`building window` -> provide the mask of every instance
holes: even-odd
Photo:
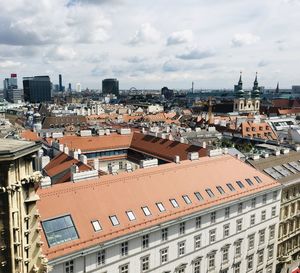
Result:
[[[231,192],[235,191],[235,189],[231,183],[228,183],[226,184],[230,191],[233,191]]]
[[[236,265],[235,263],[233,267],[234,269],[233,273],[240,273],[240,263],[236,263]]]
[[[220,194],[225,194],[225,193],[224,189],[220,186],[218,186],[216,187]]]
[[[151,214],[151,213],[148,207],[146,206],[144,207],[142,207],[143,213],[144,211],[145,216],[150,216]]]
[[[236,242],[235,245],[235,256],[240,256],[241,254],[241,241],[240,240]]]
[[[145,235],[143,235],[142,238],[142,248],[144,249],[149,247],[149,235],[147,234]]]
[[[141,271],[143,272],[149,270],[150,266],[150,257],[148,256],[144,256],[146,257],[142,257],[141,260]]]
[[[226,207],[228,208],[225,208],[225,217],[226,219],[230,217],[230,207]]]
[[[126,213],[128,218],[129,218],[130,221],[132,221],[136,219],[136,218],[133,212],[131,211],[127,211]]]
[[[243,203],[239,203],[238,206],[238,213],[242,213],[243,207]]]
[[[262,203],[265,204],[266,204],[267,199],[267,195],[265,193],[262,197]]]
[[[50,247],[72,240],[78,239],[78,235],[74,224],[70,215],[65,216],[49,220],[43,221],[42,224],[47,240],[48,243]]]
[[[236,224],[236,232],[238,232],[242,231],[242,219],[237,219]]]
[[[265,240],[265,230],[263,229],[264,230],[260,230],[259,233],[259,245],[264,244]]]
[[[215,255],[214,253],[209,255],[208,256],[208,266],[209,270],[213,270],[215,267]]]
[[[224,238],[229,236],[229,231],[230,225],[229,224],[225,224],[223,227],[223,236]]]
[[[253,269],[253,255],[249,255],[251,256],[248,256],[247,261],[247,270],[249,271]]]
[[[161,232],[161,235],[162,241],[167,241],[168,239],[168,228],[163,228]]]
[[[215,223],[216,221],[216,212],[211,212],[210,216],[211,224]]]
[[[105,257],[106,255],[105,250],[100,250],[99,252],[98,250],[97,257],[97,262],[98,266],[104,265],[105,263]]]
[[[258,264],[262,264],[264,260],[264,250],[262,249],[263,250],[259,250],[258,253]]]
[[[274,206],[275,207],[272,207],[271,211],[271,215],[273,218],[276,214],[276,206]]]
[[[241,188],[244,188],[244,186],[242,182],[240,181],[236,181],[237,185]]]
[[[277,199],[277,191],[274,191],[273,194],[273,201],[276,201]]]
[[[210,230],[209,233],[209,243],[212,243],[216,241],[216,230],[214,229],[215,230]]]
[[[160,212],[166,211],[165,210],[165,208],[161,202],[157,203],[156,204]]]
[[[196,228],[201,228],[201,225],[202,221],[201,216],[197,216],[199,217],[196,217]]]
[[[206,189],[205,191],[207,192],[208,196],[212,198],[213,196],[214,198],[214,194],[211,189]]]
[[[256,206],[256,198],[252,198],[251,201],[251,208],[255,208]]]
[[[185,254],[185,241],[181,242],[179,242],[178,245],[178,256],[181,256]]]
[[[203,196],[198,192],[196,192],[194,193],[196,197],[199,201],[203,200]]]
[[[260,177],[256,176],[254,176],[255,180],[259,183],[262,183],[262,179],[261,181]]]
[[[109,216],[111,222],[113,226],[115,226],[120,224],[118,219],[116,215],[112,215],[114,216]]]
[[[198,261],[194,262],[193,267],[193,273],[200,273],[201,265],[201,264],[200,260],[196,260]]]
[[[262,210],[264,211],[261,211],[261,221],[262,221],[266,220],[266,210]]]
[[[189,195],[183,195],[182,197],[184,200],[186,204],[191,204],[192,203],[189,197],[187,196]]]
[[[65,263],[65,273],[74,273],[74,262],[75,261],[71,260]]]
[[[179,234],[181,235],[185,234],[185,222],[183,222],[179,224]]]
[[[168,260],[168,248],[166,248],[161,250],[160,249],[161,263],[161,264],[166,263]]]
[[[249,186],[253,186],[254,185],[252,181],[250,181],[252,180],[248,178],[246,179],[245,179]]]
[[[176,200],[174,199],[170,199],[170,201],[172,205],[174,208],[178,208],[179,206]]]
[[[273,258],[274,250],[274,245],[273,244],[269,246],[268,247],[268,260],[272,259]]]
[[[251,214],[253,215],[250,215],[250,226],[256,225],[255,224],[255,214]]]
[[[102,228],[99,221],[97,220],[93,221],[92,220],[92,224],[95,232],[96,231],[97,233],[97,231],[101,231],[102,229]]]
[[[272,273],[273,271],[273,265],[272,264],[268,266],[266,272],[267,273]]]
[[[128,242],[125,242],[121,243],[121,256],[127,256],[128,254]]]
[[[201,234],[194,237],[195,245],[195,250],[201,248],[201,235]]]
[[[248,250],[250,250],[254,248],[255,240],[255,234],[252,234],[248,236]]]
[[[230,248],[227,247],[223,248],[222,253],[222,261],[223,263],[227,263],[229,259],[228,256],[229,249]]]
[[[275,225],[273,225],[269,227],[269,240],[271,240],[275,238]]]
[[[127,263],[126,265],[122,265],[119,267],[120,271],[119,269],[120,273],[129,273],[129,266]]]

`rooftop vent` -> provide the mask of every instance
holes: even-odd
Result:
[[[188,159],[192,161],[194,160],[198,160],[199,158],[199,153],[197,152],[189,152],[188,155]]]
[[[211,157],[218,156],[223,154],[223,150],[221,149],[212,149],[214,150],[210,150],[208,155]]]
[[[253,160],[259,160],[260,157],[259,154],[253,154],[252,157]]]
[[[175,163],[178,164],[180,163],[180,156],[179,155],[175,155],[174,160]]]
[[[145,160],[141,160],[140,163],[140,168],[147,168],[154,167],[158,165],[158,159],[149,159]]]
[[[98,170],[89,170],[91,171],[87,171],[72,173],[71,171],[71,182],[72,180],[75,184],[75,182],[79,182],[79,181],[88,179],[97,178],[98,176]]]
[[[288,154],[290,150],[287,148],[283,148],[282,150],[281,148],[281,153],[284,154]]]
[[[42,189],[45,188],[51,187],[52,183],[51,184],[51,180],[49,176],[46,176],[42,178],[40,184],[40,185]]]

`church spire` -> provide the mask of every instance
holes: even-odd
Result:
[[[240,76],[238,84],[240,86],[242,86],[243,82],[242,81],[242,71],[240,71]]]
[[[253,86],[252,93],[252,97],[255,98],[259,98],[260,96],[260,90],[257,77],[258,73],[256,71],[256,74]]]
[[[258,81],[257,77],[258,73],[256,71],[256,74],[253,87],[253,91],[258,89]]]
[[[279,94],[279,83],[278,81],[275,93],[278,94]]]

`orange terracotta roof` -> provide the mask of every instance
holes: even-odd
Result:
[[[278,182],[248,165],[228,155],[210,158],[206,157],[193,161],[183,161],[179,164],[171,163],[148,169],[140,169],[132,173],[123,173],[116,176],[109,175],[93,180],[88,180],[78,183],[67,183],[59,184],[49,188],[37,190],[40,198],[37,204],[41,217],[41,221],[67,214],[71,215],[79,235],[78,239],[48,248],[47,242],[43,247],[43,252],[50,260],[90,247],[95,246],[113,239],[197,212],[217,205],[249,196],[254,193],[280,186]],[[101,232],[94,232],[91,222],[93,220],[99,220],[102,228]],[[109,219],[110,215],[117,215],[120,224],[113,227]],[[126,215],[126,210],[132,210],[136,216],[136,220],[130,222]],[[141,206],[147,206],[151,212],[150,216],[145,216],[141,210]],[[155,202],[162,202],[166,210],[165,212],[159,212]],[[173,208],[168,199],[175,198],[180,208]],[[186,193],[191,200],[193,204],[186,204],[182,197]],[[214,191],[215,197],[211,198],[206,194],[207,187]],[[204,198],[201,202],[193,195],[198,190]],[[231,182],[237,191],[232,192],[225,185]],[[222,186],[226,194],[221,194],[216,190],[216,186]],[[249,186],[245,181],[246,177],[252,179],[254,186]],[[242,189],[235,184],[238,179],[245,185]],[[259,176],[263,182],[259,184],[255,181],[254,176]],[[42,240],[46,242],[45,236],[42,231]]]
[[[70,149],[79,149],[83,152],[90,151],[103,150],[120,148],[128,148],[130,145],[132,137],[132,134],[128,135],[112,134],[108,136],[89,136],[85,137],[77,136],[65,136],[59,139],[60,144],[66,144],[69,148]]]
[[[277,138],[277,136],[275,132],[274,132],[269,124],[265,122],[258,123],[252,122],[242,122],[241,125],[241,132],[243,137],[249,136],[258,138],[276,140]],[[254,132],[253,130],[254,128]],[[266,132],[266,136],[265,134]]]
[[[30,130],[25,130],[21,132],[21,138],[23,138],[27,140],[34,141],[36,141],[41,140],[41,139],[36,132],[34,132]]]
[[[71,166],[75,164],[79,167],[79,171],[85,171],[92,170],[92,167],[86,165],[80,161],[73,158],[64,153],[61,152],[56,156],[46,165],[44,169],[48,176],[52,177],[61,173],[67,170],[70,170]],[[61,179],[63,180],[56,183],[70,181],[70,175],[70,171],[67,172],[69,175],[64,177],[64,179]]]
[[[130,147],[132,149],[166,160],[173,162],[176,155],[178,155],[181,160],[187,160],[189,152],[198,152],[200,157],[207,155],[206,149],[198,146],[181,143],[177,141],[173,141],[156,137],[155,136],[145,135],[141,133],[134,133]]]

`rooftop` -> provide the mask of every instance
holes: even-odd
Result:
[[[228,155],[214,157],[205,157],[192,161],[188,160],[179,162],[180,164],[171,163],[148,169],[140,169],[132,173],[122,173],[117,176],[108,175],[101,178],[74,183],[57,184],[50,188],[37,190],[40,197],[38,204],[42,222],[51,219],[70,214],[78,235],[69,241],[50,246],[46,244],[43,247],[43,252],[50,260],[115,239],[126,235],[198,212],[208,208],[232,201],[266,190],[281,186],[278,182],[248,165]],[[97,231],[91,223],[98,220]],[[42,233],[43,240],[47,243],[46,234]],[[174,202],[170,199],[175,199],[178,206],[174,206]],[[241,180],[243,187],[236,183]],[[251,179],[252,183],[248,183],[245,179]],[[229,182],[233,188],[229,187]],[[161,210],[162,206],[166,210]]]

